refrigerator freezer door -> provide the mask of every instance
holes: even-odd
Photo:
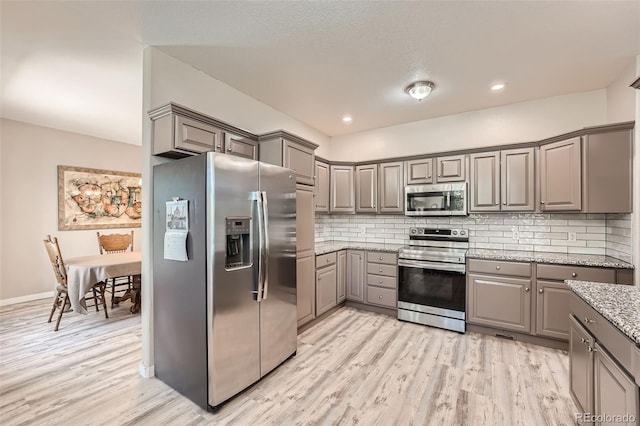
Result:
[[[257,255],[259,251],[257,225],[257,204],[254,196],[258,188],[258,162],[222,154],[208,153],[207,182],[207,300],[208,342],[208,397],[210,406],[215,407],[260,379],[260,357],[259,302],[255,300],[257,280]],[[225,270],[226,240],[226,217],[251,216],[251,237],[253,248],[253,267],[233,270]]]
[[[267,265],[265,272],[263,299],[260,303],[260,326],[261,376],[265,375],[297,351],[296,296],[296,203],[295,173],[291,170],[266,164],[260,162],[260,190],[263,195],[263,204],[265,212],[265,236],[268,240],[265,249],[267,256]]]

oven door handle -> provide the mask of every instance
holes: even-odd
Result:
[[[429,269],[446,271],[455,272],[463,274],[466,272],[466,266],[463,264],[446,264],[434,262],[422,261],[413,261],[409,260],[399,259],[398,262],[398,266],[425,269]]]

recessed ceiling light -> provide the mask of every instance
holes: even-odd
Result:
[[[343,116],[342,121],[345,123],[351,123],[352,121],[352,117],[348,115],[344,115],[346,116]]]
[[[496,83],[491,86],[491,90],[496,91],[497,91],[501,90],[505,88],[505,84],[503,83]]]
[[[419,101],[420,101],[427,97],[432,91],[435,87],[434,83],[430,81],[416,81],[405,88],[405,90],[410,96]]]

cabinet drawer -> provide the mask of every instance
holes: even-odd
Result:
[[[628,372],[632,372],[634,367],[634,363],[633,359],[635,355],[633,352],[635,348],[634,343],[623,334],[607,320],[573,292],[570,297],[570,313],[576,317],[577,321],[589,331],[595,338],[599,342],[604,346]]]
[[[600,268],[564,265],[559,265],[539,264],[537,267],[537,278],[551,279],[556,280],[577,280],[592,281],[610,283],[615,283],[616,270],[612,268]]]
[[[318,269],[327,266],[335,264],[337,259],[336,252],[335,252],[330,253],[316,256],[316,268]]]
[[[367,284],[370,285],[390,288],[395,289],[397,288],[397,278],[395,277],[383,276],[379,275],[369,274],[367,276]]]
[[[476,259],[469,259],[469,271],[496,275],[505,275],[531,277],[531,264],[527,262],[514,262],[500,261]]]
[[[397,265],[390,265],[371,263],[367,263],[367,273],[370,274],[382,275],[392,277],[397,277]]]
[[[397,304],[396,297],[396,291],[392,289],[382,288],[370,286],[367,286],[367,303],[379,305],[388,307],[392,308],[396,308]]]
[[[384,252],[372,251],[367,251],[367,261],[370,262],[395,265],[397,264],[397,257],[395,253]]]

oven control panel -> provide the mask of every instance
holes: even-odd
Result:
[[[445,229],[423,228],[410,228],[410,236],[421,236],[428,237],[430,236],[444,238],[468,238],[468,231],[464,229]]]

